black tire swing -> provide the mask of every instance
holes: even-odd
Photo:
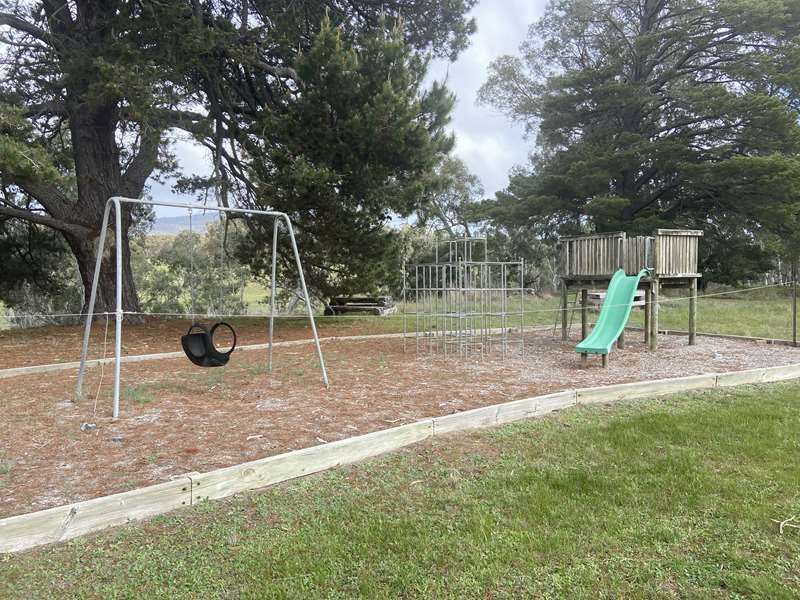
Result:
[[[217,367],[226,365],[236,346],[236,332],[230,324],[221,321],[216,323],[209,329],[204,323],[193,323],[186,334],[181,337],[181,342],[184,352],[191,362],[200,367]],[[221,326],[228,328],[233,336],[233,342],[229,350],[225,352],[220,352],[213,343],[214,332]],[[194,329],[200,330],[193,333]]]
[[[205,324],[196,322],[195,317],[194,255],[194,243],[192,225],[192,212],[189,208],[189,230],[191,246],[190,252],[191,266],[191,299],[192,323],[187,333],[181,337],[181,344],[185,354],[193,364],[205,368],[226,366],[237,344],[236,332],[231,325],[223,321],[216,322],[210,328]],[[219,351],[214,343],[214,334],[219,327],[227,328],[231,332],[233,339],[230,349],[224,352]]]

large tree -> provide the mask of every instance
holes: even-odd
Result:
[[[766,233],[779,231],[770,227],[800,209],[800,189],[789,184],[800,174],[800,129],[798,119],[800,5],[785,0],[552,0],[516,57],[506,56],[495,60],[481,94],[483,101],[499,107],[537,136],[537,147],[528,170],[513,175],[509,187],[485,208],[497,223],[515,227],[525,223],[541,234],[620,229],[643,234],[659,226],[692,226],[706,230],[704,264],[717,279],[734,280],[765,267]]]
[[[403,42],[412,52],[454,57],[465,45],[475,25],[464,16],[475,0],[440,2],[320,0],[285,3],[266,0],[181,0],[173,2],[135,1],[42,0],[25,2],[0,1],[0,42],[4,50],[0,88],[0,219],[17,219],[56,231],[64,238],[75,258],[87,297],[103,208],[110,195],[141,196],[149,177],[175,167],[166,147],[171,131],[186,130],[215,153],[216,183],[221,189],[222,202],[256,202],[259,186],[251,181],[253,161],[268,156],[264,148],[274,142],[254,142],[255,125],[269,122],[265,115],[286,115],[313,90],[314,81],[305,82],[296,66],[313,47],[325,16],[345,34],[345,43],[355,45],[362,31],[395,29],[402,17]],[[139,311],[129,260],[128,233],[137,216],[127,209],[123,211],[124,310]],[[97,311],[113,310],[114,262],[110,253],[102,264]],[[309,140],[330,128],[330,122],[316,121],[301,133]],[[261,174],[269,184],[278,170]]]
[[[452,137],[445,129],[453,103],[452,95],[438,83],[426,90],[422,87],[428,61],[415,53],[403,39],[401,25],[352,34],[326,18],[311,47],[293,63],[302,90],[279,111],[259,111],[238,121],[246,130],[236,135],[247,158],[242,162],[231,155],[226,164],[234,174],[243,162],[248,166],[250,193],[245,189],[238,194],[240,204],[288,212],[297,233],[309,281],[319,295],[334,295],[378,289],[388,276],[384,268],[394,248],[392,230],[386,226],[393,215],[410,215],[428,200],[428,174],[452,147]],[[270,247],[272,225],[260,219],[248,222],[250,234],[239,256],[263,272],[268,272],[266,248]],[[281,263],[290,281],[294,270],[292,253],[284,252]]]

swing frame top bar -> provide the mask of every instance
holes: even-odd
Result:
[[[119,417],[119,405],[122,329],[124,313],[122,306],[122,204],[171,207],[187,209],[190,214],[194,211],[216,211],[222,213],[234,213],[255,216],[274,217],[271,261],[272,267],[268,344],[267,371],[272,372],[273,341],[275,308],[278,233],[280,221],[284,221],[289,235],[298,275],[315,344],[323,381],[327,388],[329,382],[321,347],[292,224],[285,212],[215,206],[200,206],[192,204],[143,200],[118,196],[113,196],[106,202],[99,241],[88,309],[84,329],[81,355],[76,387],[76,397],[81,399],[83,379],[85,374],[89,342],[96,300],[98,284],[111,207],[115,208],[115,254],[116,268],[115,297],[115,359],[112,415],[115,419]]]

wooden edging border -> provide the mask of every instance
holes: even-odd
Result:
[[[156,485],[25,514],[0,519],[0,553],[18,552],[38,546],[62,541],[168,512],[174,509],[257,489],[340,466],[350,464],[411,445],[434,436],[495,426],[535,417],[573,406],[672,394],[680,392],[746,384],[774,382],[800,378],[800,363],[781,366],[569,390],[488,406],[444,416],[428,418],[404,425],[202,473],[190,473]]]
[[[721,339],[728,339],[738,341],[743,341],[760,343],[770,345],[788,346],[793,347],[795,346],[792,340],[776,338],[744,336],[739,335],[704,332],[697,332],[696,335],[698,336]],[[679,330],[659,329],[659,335],[671,336],[681,336],[685,337],[689,335],[688,331]],[[642,327],[636,326],[627,326],[626,329],[637,331],[644,331]]]

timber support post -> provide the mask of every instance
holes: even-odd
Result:
[[[581,341],[585,340],[588,335],[588,290],[585,288],[581,288]],[[588,353],[581,353],[581,364],[585,365],[588,361]]]
[[[649,348],[649,343],[651,331],[650,321],[651,319],[652,287],[648,286],[645,291],[644,321],[644,342]]]
[[[650,319],[650,329],[649,350],[653,351],[657,350],[658,346],[659,316],[660,283],[657,278],[653,278],[652,283]]]
[[[697,278],[692,278],[689,288],[690,292],[689,301],[688,340],[689,346],[696,345],[696,332],[697,310],[697,303],[698,283]]]
[[[566,281],[562,279],[560,304],[561,312],[561,337],[562,341],[568,341],[568,286]]]

